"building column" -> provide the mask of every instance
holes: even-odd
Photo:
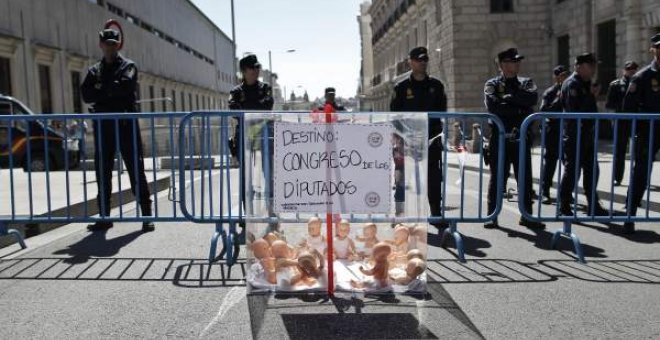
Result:
[[[643,52],[641,44],[643,37],[641,36],[642,30],[642,20],[640,4],[640,0],[624,0],[624,17],[626,21],[626,31],[625,38],[626,44],[625,59],[628,60],[630,59],[635,60],[639,63],[643,63]]]

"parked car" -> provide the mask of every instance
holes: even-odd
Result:
[[[21,167],[26,171],[45,171],[48,163],[48,170],[64,170],[67,164],[70,170],[79,166],[81,151],[79,146],[81,133],[70,133],[77,128],[75,123],[65,125],[60,122],[52,120],[45,121],[41,120],[14,120],[12,121],[0,121],[0,168],[8,168],[10,164],[10,153],[12,157],[12,166]],[[35,115],[32,111],[18,100],[12,97],[0,94],[0,116],[13,115]],[[44,139],[49,146],[46,148]],[[8,140],[11,134],[12,141]]]

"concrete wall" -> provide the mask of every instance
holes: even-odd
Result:
[[[189,96],[192,95],[192,109],[203,109],[225,107],[229,91],[234,83],[232,42],[187,0],[146,0],[138,1],[120,0],[106,1],[106,7],[102,7],[89,0],[0,0],[0,57],[9,58],[11,63],[12,95],[25,103],[36,112],[41,112],[37,66],[41,64],[50,66],[53,112],[73,112],[74,107],[70,71],[80,71],[83,78],[86,68],[100,58],[97,33],[107,19],[114,18],[122,24],[127,40],[122,54],[136,62],[140,71],[140,93],[142,99],[150,99],[149,87],[154,86],[154,97],[161,97],[163,88],[170,98],[174,89],[176,96],[176,107],[166,102],[156,102],[155,111],[176,110],[191,110]],[[108,3],[118,7],[204,55],[209,60],[203,60],[187,52],[149,31],[108,10]],[[142,105],[142,111],[151,111],[151,104]],[[185,100],[181,104],[181,92]],[[197,106],[198,95],[201,102]]]

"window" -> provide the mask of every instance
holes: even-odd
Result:
[[[150,108],[150,112],[154,112],[156,111],[155,106],[155,102],[154,98],[155,96],[154,92],[154,88],[151,84],[149,87],[149,92]]]
[[[200,108],[199,93],[198,95],[197,93],[196,98],[196,103],[195,107],[198,111]]]
[[[491,0],[490,3],[491,13],[512,13],[513,11],[513,0]]]
[[[50,67],[46,65],[41,65],[41,63],[38,67],[39,85],[41,100],[41,113],[53,113],[52,97],[51,86]]]
[[[193,110],[192,103],[193,105],[192,93],[189,93],[188,96],[188,103],[189,111],[192,111]]]
[[[570,42],[569,35],[564,35],[557,38],[557,63],[566,67],[570,67]]]
[[[11,84],[10,63],[10,59],[0,57],[0,94],[11,95],[12,93]]]
[[[136,108],[138,112],[142,112],[142,108],[140,100],[141,100],[141,87],[139,83],[138,83],[136,87]]]
[[[160,98],[162,105],[162,112],[168,111],[168,109],[167,107],[169,102],[166,97],[167,97],[165,88],[162,88],[161,91],[161,98]]]
[[[601,86],[601,95],[605,94],[608,88],[609,83],[617,77],[616,52],[616,20],[611,20],[600,24],[597,27],[598,43],[597,58],[599,62],[597,70],[598,74],[598,81]]]
[[[80,72],[72,71],[71,74],[72,96],[74,113],[83,113],[80,88],[81,84],[80,80],[81,78]]]
[[[180,111],[185,111],[185,95],[183,91],[180,94],[180,108],[179,106]]]
[[[173,90],[171,92],[171,99],[172,111],[176,111],[177,110],[176,101],[176,92],[177,91]]]

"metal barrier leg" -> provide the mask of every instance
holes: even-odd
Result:
[[[12,236],[14,236],[21,247],[23,249],[27,248],[27,247],[22,236],[18,230],[13,229],[9,229],[7,223],[5,222],[0,221],[0,236],[14,235]]]
[[[457,250],[458,256],[460,262],[466,262],[464,254],[464,249],[463,240],[461,234],[457,230],[457,223],[454,221],[450,222],[450,226],[443,231],[440,243],[443,248],[448,235],[453,236]]]
[[[551,248],[555,249],[556,244],[560,237],[560,236],[564,236],[569,237],[573,240],[574,250],[578,258],[578,261],[582,263],[586,263],[584,256],[583,251],[580,240],[576,234],[572,232],[572,226],[570,221],[564,221],[564,226],[562,230],[557,230],[554,234],[551,243]]]
[[[216,223],[216,229],[214,234],[211,239],[210,251],[209,256],[209,264],[223,257],[226,251],[226,247],[224,247],[226,240],[226,235],[222,223]],[[216,258],[217,243],[219,237],[222,237],[223,248],[220,255]]]

